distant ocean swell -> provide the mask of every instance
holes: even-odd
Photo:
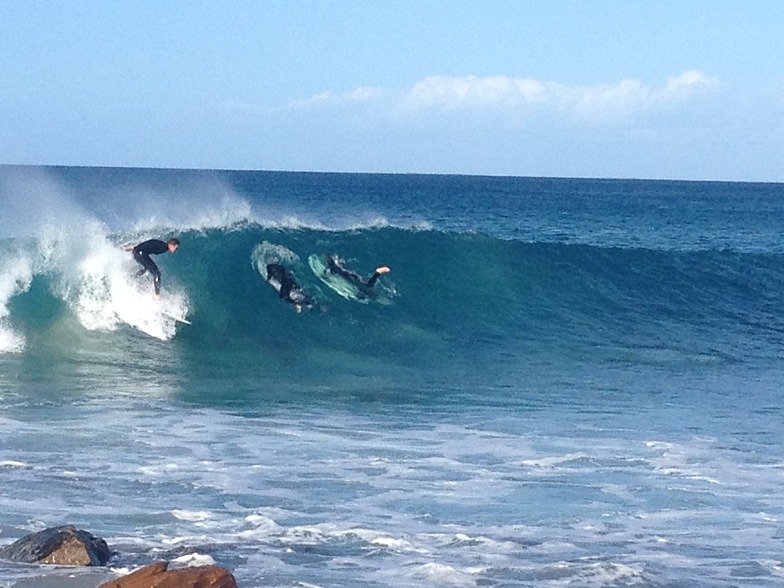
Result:
[[[0,352],[26,354],[45,341],[47,347],[88,345],[96,333],[109,345],[147,345],[150,337],[197,351],[220,344],[222,354],[235,349],[259,349],[269,356],[286,352],[305,358],[328,351],[410,365],[447,356],[463,361],[472,354],[496,350],[523,354],[566,349],[612,355],[636,349],[688,349],[735,362],[775,352],[784,337],[784,301],[780,289],[784,276],[782,255],[723,251],[672,251],[613,248],[586,245],[518,242],[481,235],[387,227],[356,230],[271,229],[252,224],[230,228],[181,232],[182,250],[157,258],[163,273],[165,313],[192,319],[193,325],[182,325],[153,310],[149,277],[134,279],[135,265],[118,240],[97,236],[75,240],[7,240],[2,244],[4,265],[0,280]],[[316,278],[305,260],[312,254],[338,253],[352,270],[368,276],[379,263],[391,266],[393,271],[381,279],[378,298],[367,305],[343,299]],[[297,316],[261,278],[252,254],[262,242],[287,252],[286,260],[303,287],[317,302],[313,310]]]

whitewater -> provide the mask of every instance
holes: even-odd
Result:
[[[117,553],[107,570],[48,569],[0,561],[0,587],[93,587],[121,572],[161,559],[184,565],[213,562],[229,569],[243,588],[275,586],[596,586],[784,586],[782,538],[784,278],[784,186],[777,184],[406,175],[0,166],[0,546],[42,528],[71,523],[105,538]],[[308,259],[338,254],[349,268],[367,278],[378,265],[390,266],[369,300],[348,300],[319,277]],[[163,273],[161,301],[124,246],[170,236],[181,240],[180,250],[154,257]],[[287,265],[315,305],[297,314],[263,279],[270,257]]]

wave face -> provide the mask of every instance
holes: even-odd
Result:
[[[99,242],[90,253],[71,260],[65,255],[54,265],[37,273],[30,259],[21,254],[12,265],[17,271],[3,275],[7,288],[11,279],[19,292],[6,302],[5,352],[90,357],[100,340],[100,361],[124,365],[130,352],[142,359],[175,352],[181,362],[175,371],[203,381],[216,377],[279,378],[304,385],[353,379],[388,381],[403,373],[419,372],[432,379],[485,380],[488,372],[503,374],[496,381],[520,379],[531,363],[567,361],[647,362],[754,361],[776,358],[784,337],[783,300],[777,286],[783,280],[781,255],[725,252],[680,252],[510,241],[479,234],[460,234],[387,228],[337,232],[270,229],[250,226],[229,230],[217,229],[179,234],[184,246],[174,255],[159,256],[164,278],[164,300],[172,314],[188,315],[192,325],[179,324],[155,310],[150,278],[134,278],[135,264],[112,244]],[[393,267],[377,284],[378,295],[366,305],[341,297],[318,279],[305,260],[313,254],[341,254],[349,267],[367,276],[380,263]],[[300,314],[282,301],[259,273],[253,251],[265,243],[289,254],[286,262],[307,294],[316,300],[315,307]]]
[[[255,389],[261,380],[274,389],[395,387],[404,381],[447,387],[490,384],[499,388],[521,381],[535,365],[582,362],[678,364],[769,361],[778,357],[784,331],[783,260],[780,245],[756,220],[758,241],[715,230],[716,208],[738,206],[737,201],[714,197],[713,209],[679,221],[684,226],[656,232],[647,223],[667,218],[672,186],[651,183],[599,185],[586,181],[578,186],[602,194],[622,192],[625,212],[604,201],[590,214],[575,206],[574,181],[545,185],[555,200],[573,202],[560,232],[541,220],[555,214],[551,199],[539,204],[540,218],[531,217],[531,205],[544,196],[519,197],[519,186],[510,179],[518,203],[478,207],[477,190],[495,202],[498,179],[391,177],[239,174],[218,181],[215,174],[135,170],[110,172],[70,169],[19,179],[19,169],[6,170],[6,192],[25,185],[66,223],[41,218],[2,240],[4,265],[0,285],[0,358],[29,365],[58,374],[80,373],[85,363],[153,373],[200,389],[216,379],[230,378]],[[338,254],[349,268],[367,277],[381,263],[393,269],[378,282],[377,296],[366,304],[343,298],[321,281],[306,262],[313,255]],[[176,234],[183,243],[179,252],[158,257],[164,284],[163,302],[154,302],[149,277],[135,278],[136,265],[120,244]],[[279,299],[258,270],[260,246],[281,258],[316,304],[301,315]],[[596,232],[600,212],[607,226],[619,226],[624,217],[631,230]],[[631,206],[628,194],[636,185],[647,197]],[[657,201],[645,193],[652,185],[661,192]],[[738,222],[742,212],[725,216],[726,223]],[[324,191],[335,196],[332,203],[323,201]],[[191,325],[172,319],[187,316]]]

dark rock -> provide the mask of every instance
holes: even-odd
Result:
[[[0,558],[6,559],[22,563],[35,563],[80,566],[94,566],[105,565],[111,557],[111,551],[104,540],[94,536],[87,531],[79,530],[70,525],[61,527],[47,529],[43,531],[25,536],[10,545],[0,549]]]
[[[214,565],[190,567],[176,570],[168,570],[168,562],[159,562],[147,566],[120,578],[101,584],[98,588],[237,588],[236,582],[232,574],[225,569]]]

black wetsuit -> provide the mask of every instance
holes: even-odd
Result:
[[[292,304],[303,306],[312,306],[314,302],[310,297],[306,295],[289,271],[285,267],[278,263],[270,263],[266,266],[267,280],[275,286],[278,292],[280,298]]]
[[[341,266],[333,256],[327,256],[327,269],[332,273],[340,276],[366,291],[371,291],[374,287],[381,274],[376,271],[366,282],[357,274]]]
[[[154,286],[156,295],[160,295],[161,283],[161,273],[154,261],[150,257],[151,254],[159,255],[169,250],[167,242],[156,239],[151,239],[135,246],[132,251],[133,257],[143,268],[136,273],[137,277],[142,275],[148,271],[154,276]]]

